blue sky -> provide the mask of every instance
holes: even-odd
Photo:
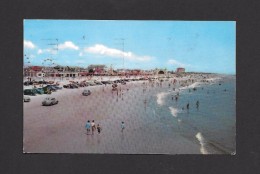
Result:
[[[231,74],[236,74],[236,23],[233,21],[138,21],[128,21],[124,20],[120,21],[90,20],[24,20],[24,64],[35,65],[49,65],[54,64],[85,67],[91,64],[104,64],[116,68],[138,68],[143,69],[166,68],[169,70],[174,70],[178,67],[184,67],[188,71],[207,72]]]

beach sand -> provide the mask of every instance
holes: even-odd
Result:
[[[53,92],[50,96],[57,98],[59,100],[59,104],[51,106],[42,106],[41,102],[47,95],[30,96],[32,102],[24,103],[24,139],[24,153],[83,153],[144,154],[201,154],[201,146],[199,141],[193,141],[180,135],[180,131],[174,131],[180,128],[175,124],[164,125],[161,119],[165,119],[163,115],[154,112],[154,107],[150,105],[151,100],[160,92],[160,87],[149,87],[143,92],[143,81],[130,82],[125,85],[121,85],[122,94],[118,96],[116,92],[112,92],[112,85],[87,87],[76,89],[63,89],[57,92]],[[95,120],[96,125],[100,124],[102,128],[101,135],[95,131],[94,135],[86,135],[85,125],[87,120]],[[92,93],[89,97],[81,94],[84,89],[90,89]],[[121,121],[125,122],[125,130],[121,133]],[[166,87],[169,82],[167,81],[162,83]]]

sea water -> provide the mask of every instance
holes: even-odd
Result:
[[[147,105],[147,115],[151,121],[159,122],[166,127],[170,127],[173,132],[177,133],[195,143],[200,144],[200,152],[203,154],[234,154],[236,149],[236,95],[235,76],[223,76],[219,79],[215,79],[212,83],[195,83],[187,87],[180,88],[178,100],[175,100],[175,95],[177,94],[177,90],[173,91],[173,85],[168,86],[168,82],[164,82],[163,86],[156,90],[151,92],[147,92],[147,99],[149,102]],[[199,107],[196,107],[196,102],[199,101]],[[187,109],[187,105],[189,102],[189,109]],[[192,89],[196,87],[196,91]],[[171,131],[165,133],[170,133]]]

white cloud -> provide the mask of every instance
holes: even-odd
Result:
[[[57,54],[57,50],[51,49],[52,48],[49,48],[45,49],[39,49],[37,52],[37,54],[49,53],[52,54]]]
[[[31,41],[25,40],[24,41],[24,48],[33,49],[36,47]]]
[[[168,62],[168,64],[177,66],[182,67],[189,67],[190,65],[189,64],[185,64],[173,59],[169,59],[171,60],[168,60],[167,64]]]
[[[42,48],[41,50],[40,48],[37,53],[38,54],[42,54],[43,52]]]
[[[84,51],[89,53],[102,55],[112,57],[119,58],[123,58],[123,57],[128,60],[137,61],[148,61],[152,59],[152,57],[148,56],[140,56],[133,54],[135,53],[129,52],[124,52],[120,50],[112,48],[109,48],[101,44],[97,44],[91,47],[85,48]]]
[[[67,41],[63,43],[64,44],[59,45],[59,49],[62,50],[66,49],[79,50],[79,47],[74,44],[74,43],[70,41]]]

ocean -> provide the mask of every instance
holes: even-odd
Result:
[[[166,133],[170,134],[172,132],[176,133],[185,138],[195,143],[200,143],[200,152],[203,154],[234,154],[236,150],[236,93],[235,76],[220,76],[222,77],[209,84],[201,83],[195,83],[187,87],[174,86],[168,86],[169,82],[164,82],[163,85],[155,90],[148,91],[146,95],[147,104],[146,108],[147,116],[153,122],[160,122],[162,126],[162,129],[167,129]],[[175,99],[175,95],[177,94],[177,90],[173,91],[173,87],[178,88],[180,87],[179,96],[177,102]],[[199,101],[199,105],[197,109],[196,105],[196,101]],[[187,109],[187,105],[189,102],[189,109]],[[196,91],[192,89],[196,87]]]

